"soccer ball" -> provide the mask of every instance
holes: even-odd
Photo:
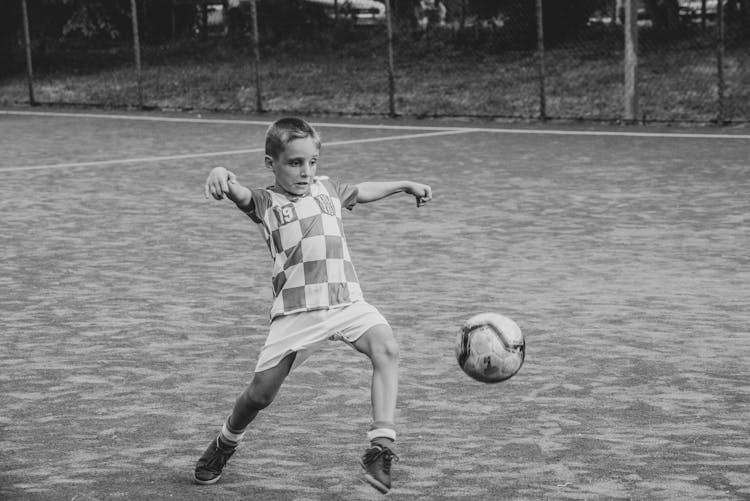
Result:
[[[456,357],[459,365],[464,372],[476,380],[487,383],[497,383],[508,379],[517,373],[523,364],[525,356],[525,340],[520,328],[513,320],[500,314],[492,313],[482,313],[469,318],[460,329],[455,347]]]

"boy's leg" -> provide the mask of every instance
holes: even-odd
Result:
[[[210,444],[196,464],[194,475],[195,481],[200,484],[213,484],[220,479],[223,468],[236,449],[237,445],[244,435],[245,429],[257,415],[259,411],[268,406],[274,399],[281,385],[289,373],[296,355],[292,353],[284,358],[278,365],[261,372],[255,373],[252,381],[238,398],[235,403],[232,413],[224,424],[219,434]]]
[[[240,434],[253,421],[259,411],[270,405],[275,398],[283,382],[291,370],[296,354],[292,353],[282,359],[278,365],[263,371],[255,373],[252,381],[237,399],[232,412],[227,421],[228,426]]]
[[[373,418],[374,423],[389,423],[392,427],[394,422],[398,387],[398,346],[390,326],[383,324],[379,324],[369,329],[359,338],[353,344],[356,349],[369,357],[371,361],[373,370],[371,385],[371,395]]]
[[[372,363],[373,371],[371,386],[371,395],[373,418],[373,425],[368,435],[371,445],[361,460],[367,481],[381,492],[389,492],[391,485],[391,462],[398,459],[394,452],[396,435],[395,428],[395,414],[398,386],[398,346],[390,327],[384,324],[380,324],[371,328],[352,344],[355,348],[369,357]]]

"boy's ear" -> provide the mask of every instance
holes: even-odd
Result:
[[[273,158],[269,155],[265,155],[264,160],[264,161],[266,168],[273,170]]]

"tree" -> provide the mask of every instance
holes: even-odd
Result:
[[[74,38],[91,41],[117,40],[129,32],[130,5],[119,5],[123,2],[111,2],[101,3],[79,1],[67,1],[73,8],[72,13],[62,28],[62,38]]]

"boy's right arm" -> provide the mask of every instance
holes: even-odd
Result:
[[[239,183],[236,178],[235,174],[222,167],[215,167],[209,174],[206,181],[204,189],[204,193],[207,199],[210,195],[216,200],[222,200],[225,196],[235,203],[241,209],[245,209],[249,208],[252,202],[252,195],[250,190]]]

